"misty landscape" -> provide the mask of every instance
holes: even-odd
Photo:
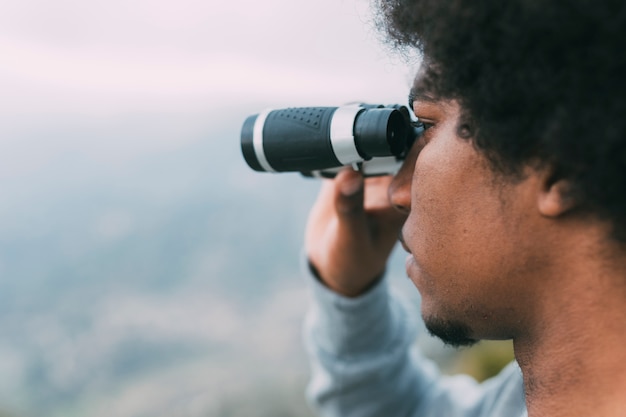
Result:
[[[309,370],[302,346],[300,328],[307,304],[306,284],[298,273],[305,219],[320,183],[296,174],[260,174],[248,169],[239,151],[239,129],[246,109],[238,109],[222,126],[209,119],[171,116],[166,121],[154,114],[156,126],[146,127],[145,116],[125,121],[125,128],[138,134],[150,134],[157,143],[160,135],[170,135],[173,125],[190,138],[184,144],[162,150],[114,158],[73,145],[72,154],[61,153],[37,168],[2,178],[2,215],[0,219],[0,290],[2,314],[0,318],[0,405],[19,416],[167,416],[308,415],[303,393]],[[110,133],[102,129],[95,135],[89,132],[74,133],[76,140],[104,141]],[[48,130],[45,135],[62,135]]]
[[[172,151],[159,152],[110,165],[87,154],[66,155],[15,183],[3,181],[0,247],[2,314],[0,318],[0,366],[2,403],[31,415],[179,415],[177,410],[194,407],[208,415],[231,400],[242,401],[248,393],[275,388],[287,392],[297,384],[302,385],[306,373],[297,330],[303,313],[304,290],[297,273],[304,217],[316,185],[299,177],[270,177],[249,172],[238,153],[238,118],[224,126],[199,125],[197,141]]]

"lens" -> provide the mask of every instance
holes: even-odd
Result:
[[[242,151],[249,166],[258,171],[274,172],[312,170],[342,165],[336,157],[330,141],[330,129],[332,117],[337,107],[309,107],[307,108],[289,108],[264,112],[247,119],[242,130],[241,141]]]

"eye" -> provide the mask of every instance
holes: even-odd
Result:
[[[434,126],[434,123],[425,123],[419,120],[414,120],[411,124],[414,130],[415,136],[409,141],[408,145],[408,149],[410,149],[415,141],[419,141],[423,146],[429,142],[429,136],[431,135],[426,134],[429,129]]]
[[[412,124],[415,130],[417,131],[419,136],[423,137],[428,130],[434,126],[434,123],[429,123],[418,120]]]
[[[423,129],[424,132],[434,126],[434,123],[431,123],[423,121],[418,118],[417,119],[414,123],[414,125],[415,127]]]

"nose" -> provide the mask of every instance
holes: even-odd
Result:
[[[409,214],[411,207],[411,184],[416,160],[423,146],[420,141],[416,141],[411,148],[400,169],[393,179],[389,187],[388,192],[389,199],[392,205],[400,212],[406,215]]]

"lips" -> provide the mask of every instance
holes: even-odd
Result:
[[[405,267],[407,275],[410,277],[410,271],[415,264],[415,260],[412,255],[408,255],[405,260]]]
[[[413,283],[419,292],[420,289],[420,275],[419,271],[420,271],[415,259],[412,255],[407,255],[405,262],[405,268],[407,276]]]
[[[419,268],[416,260],[408,246],[405,240],[402,232],[400,232],[398,238],[403,248],[408,254],[405,261],[405,266],[407,277],[413,281],[414,285],[419,288],[418,286]]]

